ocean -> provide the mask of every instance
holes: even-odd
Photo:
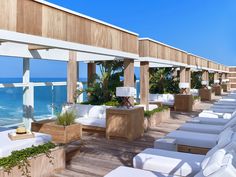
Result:
[[[34,116],[35,120],[38,120],[51,117],[53,115],[60,113],[62,107],[66,102],[67,90],[66,86],[54,86],[52,91],[52,86],[45,86],[41,87],[34,87]],[[22,117],[23,111],[22,107],[23,101],[23,88],[0,88],[0,126],[4,126],[9,125],[20,123],[22,122]],[[31,78],[31,82],[65,82],[67,78]],[[22,78],[0,78],[0,83],[22,83]],[[84,88],[86,88],[86,84],[87,78],[80,78],[80,80],[83,84]],[[139,93],[139,83],[137,83],[137,93]],[[84,100],[86,100],[86,94],[83,95]]]

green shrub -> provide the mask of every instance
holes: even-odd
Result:
[[[10,156],[6,157],[0,159],[0,167],[2,167],[6,172],[10,173],[13,167],[14,168],[16,166],[21,170],[22,174],[22,176],[25,176],[30,177],[30,172],[28,168],[30,165],[28,159],[28,158],[33,157],[34,159],[37,155],[42,154],[46,154],[46,155],[50,160],[51,164],[52,162],[51,152],[50,150],[55,148],[56,146],[56,145],[50,142],[45,144],[37,146],[32,146],[32,147],[17,151],[13,151]]]
[[[193,100],[196,101],[194,100],[198,100],[202,97],[198,96],[193,96]]]
[[[151,116],[158,112],[161,112],[170,108],[167,106],[161,106],[157,108],[152,110],[153,111],[144,111],[144,117],[150,118]]]
[[[57,116],[57,118],[56,122],[58,125],[67,126],[71,125],[75,123],[76,116],[74,112],[66,112],[62,114]]]

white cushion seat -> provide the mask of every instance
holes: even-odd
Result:
[[[104,118],[99,118],[101,119],[95,118],[86,118],[80,117],[82,118],[78,118],[74,121],[77,123],[79,123],[83,125],[90,126],[98,127],[102,128],[106,128],[106,119]]]
[[[156,172],[154,172],[138,169],[127,167],[121,166],[117,168],[106,175],[103,177],[175,177],[175,176],[163,174]]]
[[[224,125],[230,120],[224,119],[215,119],[204,117],[194,117],[194,118],[187,121],[187,123],[191,123],[202,124],[219,125]]]
[[[176,139],[177,144],[190,146],[206,148],[211,148],[213,147],[217,144],[218,140],[218,135],[216,134],[212,134],[200,133],[184,131],[180,130],[177,130],[172,132],[168,134],[167,133],[167,137]]]
[[[197,125],[194,123],[186,123],[182,125],[179,129],[180,130],[187,131],[196,132],[203,133],[218,134],[222,131],[223,131],[223,127],[225,126],[217,125],[213,125],[201,124],[197,124]]]
[[[235,108],[231,109],[229,109],[225,107],[219,108],[213,108],[215,107],[208,109],[214,111],[212,112],[226,113],[233,113],[235,110]]]
[[[232,109],[236,109],[236,104],[234,105],[221,105],[217,104],[212,106],[211,105],[211,109],[226,109],[224,108],[231,110]]]
[[[205,156],[204,155],[192,154],[177,152],[173,151],[169,151],[157,149],[152,149],[148,148],[150,149],[146,149],[137,155],[133,158],[133,164],[135,168],[143,169],[171,175],[188,176],[192,176],[199,172],[201,169],[201,163],[203,160]]]
[[[16,131],[17,130],[11,129],[4,130],[3,128],[1,132],[0,130],[0,135],[1,139],[0,144],[0,158],[2,157],[6,157],[10,155],[12,151],[21,150],[29,147],[41,145],[46,143],[52,140],[52,139],[51,135],[40,133],[35,133],[35,138],[34,138],[19,140],[12,141],[8,136],[8,133],[12,133]]]
[[[215,112],[211,110],[206,110],[202,111],[198,116],[201,117],[216,118],[231,119],[232,117],[232,113],[227,113]]]

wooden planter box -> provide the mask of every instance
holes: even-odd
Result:
[[[222,92],[222,87],[219,85],[213,85],[212,88],[215,93],[216,96],[221,96]]]
[[[201,101],[210,101],[214,98],[215,94],[211,89],[203,88],[199,90],[199,96],[201,97]]]
[[[52,150],[51,151],[52,160],[46,156],[46,154],[41,154],[36,157],[37,158],[30,158],[29,160],[29,164],[30,166],[28,168],[30,172],[30,176],[35,177],[48,177],[53,175],[53,173],[57,170],[61,170],[65,168],[65,153],[64,148],[56,148]],[[12,170],[9,174],[6,172],[4,172],[4,169],[0,169],[0,177],[22,177],[22,173],[20,169],[19,170],[17,166],[12,169]],[[52,162],[51,164],[50,159]]]
[[[226,92],[230,91],[230,84],[226,83],[221,85],[224,92]]]
[[[47,133],[45,134],[50,134],[52,137],[53,142],[58,143],[66,144],[75,141],[80,140],[82,136],[82,129],[80,124],[75,124],[64,127],[65,126],[58,125],[53,121],[41,121],[37,122],[33,122],[32,125],[32,131],[36,132]]]
[[[144,108],[142,107],[134,107],[129,109],[115,108],[110,108],[106,110],[106,136],[108,140],[111,136],[112,137],[124,138],[130,141],[134,140],[142,136],[144,132],[144,126],[143,128],[144,118]]]
[[[175,95],[175,102],[174,107],[176,111],[189,112],[191,112],[193,109],[193,95],[189,94],[188,95],[186,94],[187,95],[183,94],[179,94]]]
[[[148,128],[154,127],[160,124],[160,123],[165,121],[170,118],[170,108],[166,109],[160,112],[156,112],[155,114],[150,117],[144,117],[144,128],[146,132],[148,129]]]

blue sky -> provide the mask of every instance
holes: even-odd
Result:
[[[51,2],[65,7],[70,9],[107,22],[135,32],[140,34],[141,37],[149,37],[182,49],[227,65],[236,65],[236,0],[147,0],[143,1],[139,0],[71,0],[67,1],[63,0],[48,0]],[[53,62],[35,60],[31,62],[32,70],[32,77],[66,77],[66,63],[62,62]],[[13,77],[20,77],[22,73],[22,60],[10,58],[11,60],[0,57],[0,77],[4,77],[8,76]],[[86,77],[85,65],[80,65],[80,77]],[[7,68],[14,68],[13,72]]]

